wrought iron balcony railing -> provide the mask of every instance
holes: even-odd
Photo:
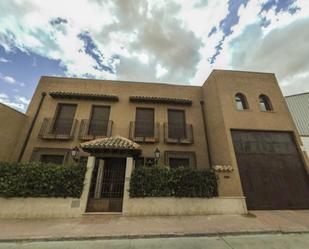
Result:
[[[164,123],[164,139],[165,143],[171,143],[186,144],[190,144],[194,143],[193,132],[193,128],[192,124],[187,124],[183,125],[176,123]]]
[[[43,121],[40,131],[38,136],[43,139],[61,139],[66,140],[73,139],[76,126],[78,121],[75,119],[61,119],[49,118],[45,118]]]
[[[130,124],[129,138],[133,141],[141,143],[155,143],[159,142],[159,136],[160,124],[158,123],[150,122],[146,121],[142,121],[134,122],[133,120]]]
[[[98,120],[82,119],[80,125],[78,138],[81,140],[91,140],[97,138],[106,137],[110,137],[112,134],[112,129],[113,121],[111,120]]]

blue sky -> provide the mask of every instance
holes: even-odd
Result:
[[[41,75],[61,76],[177,83],[197,85],[202,85],[213,68],[270,72],[275,72],[283,92],[285,95],[309,91],[309,0],[184,0],[180,1],[148,0],[43,0],[12,0],[10,1],[0,1],[0,101],[18,110],[25,112],[39,79]]]

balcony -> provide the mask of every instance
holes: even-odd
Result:
[[[164,123],[164,141],[165,143],[176,144],[191,144],[194,142],[193,135],[193,129],[192,124],[188,124],[182,125],[175,123]]]
[[[133,120],[130,124],[129,138],[133,141],[134,141],[138,143],[155,143],[159,142],[159,134],[160,124],[158,123],[149,122],[145,121],[133,122]]]
[[[50,139],[69,140],[74,138],[74,136],[75,128],[77,124],[77,120],[75,119],[61,119],[49,118],[45,118],[43,121],[38,137],[44,139]]]
[[[98,138],[106,137],[110,137],[112,134],[112,129],[113,121],[109,120],[96,120],[82,119],[80,125],[78,138],[81,140],[90,140]]]

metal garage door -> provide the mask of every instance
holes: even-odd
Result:
[[[232,137],[243,189],[246,198],[248,209],[302,209],[309,208],[309,178],[294,141],[293,134],[288,132],[243,131],[233,130]]]

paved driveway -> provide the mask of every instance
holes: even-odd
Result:
[[[247,248],[254,249],[269,249],[267,248],[276,249],[309,249],[309,234],[266,234],[264,235],[245,235],[237,236],[203,237],[188,237],[166,238],[131,239],[104,240],[62,241],[34,242],[12,242],[8,243],[0,242],[0,249],[53,249],[57,248],[74,249],[84,249],[88,248],[95,249],[122,249],[126,248],[135,249],[161,248],[168,249],[197,249],[201,248],[206,249],[210,248],[223,249],[243,249]]]

